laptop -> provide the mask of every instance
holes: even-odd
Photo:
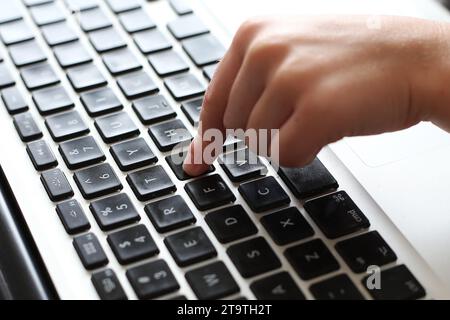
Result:
[[[300,12],[304,14],[337,13],[398,14],[448,20],[448,12],[437,2],[429,0],[387,1],[303,1],[135,0],[20,0],[0,2],[0,132],[0,243],[0,297],[4,299],[269,299],[444,299],[450,297],[448,246],[449,238],[448,161],[450,157],[449,135],[426,123],[398,133],[345,140],[325,148],[311,164],[303,168],[275,168],[263,157],[249,163],[252,155],[240,140],[228,139],[225,152],[202,177],[187,177],[171,155],[182,154],[186,145],[195,134],[205,90],[239,23],[255,14]]]

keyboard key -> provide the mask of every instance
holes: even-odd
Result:
[[[112,75],[116,75],[124,73],[138,70],[142,68],[142,66],[134,54],[127,48],[107,53],[103,55],[103,61],[105,65],[109,71]]]
[[[109,194],[118,191],[120,191],[123,187],[118,178],[109,164],[105,163],[77,171],[74,175],[74,179],[84,198],[89,200],[95,198]]]
[[[92,202],[89,207],[100,228],[105,231],[111,230],[119,227],[139,221],[140,217],[134,205],[133,205],[127,194],[120,193],[120,194],[115,195]]]
[[[91,280],[101,300],[127,300],[127,297],[118,279],[113,270],[109,269],[96,272],[92,275]]]
[[[215,257],[217,253],[214,247],[201,227],[195,227],[190,229],[170,235],[164,239],[164,242],[178,265],[182,267],[186,266]]]
[[[137,225],[132,227],[113,233],[108,236],[107,240],[119,262],[119,263],[124,264],[130,263],[151,257],[158,254],[159,250],[147,229],[144,225]]]
[[[55,0],[22,0],[27,7],[29,7],[36,6],[53,2]]]
[[[12,86],[15,84],[15,81],[10,72],[4,63],[0,63],[0,89],[1,89]]]
[[[176,114],[172,107],[169,104],[166,99],[163,95],[155,95],[138,99],[133,101],[132,106],[135,112],[143,124],[152,124],[172,118],[176,116]]]
[[[289,188],[297,198],[302,199],[322,194],[334,190],[338,188],[338,184],[334,178],[317,157],[315,160],[310,164],[302,168],[290,168],[280,167],[278,172],[280,176]]]
[[[265,239],[261,237],[258,237],[253,239],[230,246],[227,250],[227,253],[241,275],[245,278],[249,278],[281,267],[281,262],[269,245]]]
[[[277,245],[284,245],[313,236],[314,232],[309,224],[297,208],[293,207],[290,207],[262,217],[260,221]]]
[[[89,39],[92,45],[97,52],[101,53],[112,50],[122,48],[128,46],[124,40],[117,31],[113,28],[106,28],[108,29],[103,29],[89,33]]]
[[[188,14],[190,15],[185,15],[178,18],[168,23],[167,27],[174,37],[179,40],[198,35],[204,34],[209,32],[208,28],[205,25],[197,16],[193,14]]]
[[[243,208],[243,207],[239,205],[228,207],[211,212],[205,216],[205,220],[208,225],[220,243],[227,243],[256,234],[258,230]]]
[[[78,40],[78,37],[72,28],[68,26],[64,21],[60,23],[53,24],[41,28],[41,31],[45,40],[49,46],[54,46],[64,44]]]
[[[92,233],[85,234],[75,237],[73,241],[73,245],[75,249],[79,256],[82,263],[87,270],[92,270],[103,266],[108,264],[108,259],[99,242],[96,236]]]
[[[81,94],[80,99],[86,110],[91,117],[96,117],[108,113],[112,112],[119,111],[124,108],[122,104],[113,91],[110,88],[106,87],[91,91]]]
[[[177,195],[172,197],[167,198],[154,202],[150,203],[145,206],[145,210],[148,216],[156,230],[161,233],[166,232],[196,223],[196,220],[186,203],[181,196]]]
[[[218,65],[219,64],[213,64],[211,65],[205,66],[203,69],[203,75],[210,81],[211,81],[213,77],[215,72],[216,72]]]
[[[98,145],[92,136],[84,137],[62,143],[59,146],[59,150],[68,168],[72,170],[77,169],[95,164],[104,161],[106,158],[103,152]]]
[[[214,63],[222,59],[226,51],[224,46],[217,40],[217,38],[209,34],[184,40],[182,44],[183,48],[192,60],[197,66],[203,66],[209,64]]]
[[[140,32],[134,33],[133,38],[135,43],[139,49],[143,54],[148,54],[172,48],[170,41],[157,29],[151,29],[153,30],[148,30]]]
[[[369,266],[374,265],[381,266],[393,262],[397,260],[397,256],[380,235],[377,231],[371,231],[371,232],[336,243],[336,249],[345,261],[354,272],[359,273],[366,272]]]
[[[314,297],[318,300],[363,300],[364,298],[355,286],[347,275],[342,274],[312,285],[310,288],[310,290]]]
[[[115,13],[119,13],[132,10],[137,9],[141,7],[141,2],[138,0],[129,0],[125,1],[121,0],[106,0],[107,3],[111,9]]]
[[[30,90],[40,89],[41,88],[59,83],[60,81],[58,77],[52,68],[47,62],[42,64],[36,65],[24,68],[21,69],[21,76],[27,89]]]
[[[142,170],[131,173],[126,178],[137,198],[141,201],[147,201],[176,191],[176,187],[170,179],[170,178],[161,166],[158,165]]]
[[[265,176],[267,174],[267,170],[266,166],[262,163],[259,157],[255,153],[251,152],[246,148],[231,153],[227,153],[223,154],[219,157],[219,162],[227,175],[231,181],[236,182],[240,182],[251,179],[257,177]]]
[[[7,109],[7,110],[11,115],[23,112],[28,110],[28,105],[24,99],[22,94],[17,87],[11,87],[5,89],[1,91],[1,94],[3,102]]]
[[[163,123],[157,124],[150,126],[149,131],[148,131],[152,139],[157,146],[159,150],[164,151],[169,151],[176,147],[182,147],[188,145],[192,139],[192,135],[190,133],[184,125],[181,120],[175,119]]]
[[[157,157],[154,154],[148,145],[143,138],[138,138],[131,140],[117,144],[111,146],[110,151],[114,159],[122,171],[127,171],[132,170],[146,166],[150,165],[158,161]]]
[[[89,90],[95,88],[103,86],[107,84],[107,80],[94,64],[87,64],[79,67],[68,69],[67,76],[74,90],[79,91]]]
[[[164,83],[174,98],[177,100],[187,99],[199,95],[204,94],[206,89],[204,85],[193,75],[188,73],[189,74],[182,74],[175,76],[170,77],[165,79]]]
[[[190,70],[189,69],[189,65],[186,62],[177,52],[172,50],[167,51],[159,52],[152,54],[148,56],[148,60],[151,65],[157,74],[162,77]]]
[[[67,233],[71,235],[83,232],[90,229],[90,224],[82,208],[77,200],[73,199],[57,204],[56,211]]]
[[[88,32],[93,31],[112,26],[112,24],[110,20],[100,8],[96,8],[89,10],[83,11],[77,14],[80,25],[83,31]]]
[[[95,125],[105,143],[110,143],[115,142],[139,135],[139,130],[138,128],[130,117],[126,112],[119,112],[117,113],[100,117],[95,120]]]
[[[172,8],[178,15],[182,15],[191,13],[193,12],[191,7],[190,6],[188,1],[184,0],[169,0],[169,3]]]
[[[124,94],[128,99],[134,99],[146,95],[155,93],[159,91],[159,89],[150,77],[144,72],[138,72],[119,77],[117,81],[120,88]]]
[[[27,112],[25,113],[18,114],[13,117],[13,123],[19,135],[21,140],[25,142],[29,142],[41,138],[43,135],[41,131],[35,121],[31,113]]]
[[[2,42],[6,45],[10,45],[34,39],[34,34],[32,30],[28,24],[23,20],[16,21],[6,24],[0,26],[0,35]],[[1,9],[0,14],[1,16]]]
[[[46,142],[43,140],[39,140],[37,141],[31,142],[27,144],[27,152],[36,170],[41,171],[56,167],[58,163],[53,153]]]
[[[155,24],[147,14],[144,10],[139,9],[122,13],[119,16],[119,20],[123,27],[127,32],[132,33],[149,29],[155,28],[156,26]]]
[[[38,44],[33,40],[13,45],[9,47],[9,53],[13,62],[17,67],[21,67],[36,63],[45,61],[47,58],[46,56]]]
[[[38,109],[39,113],[42,115],[46,115],[62,111],[68,110],[74,107],[74,103],[63,86],[58,85],[58,86],[48,88],[35,91],[32,95],[33,100]]]
[[[165,158],[167,162],[178,179],[182,181],[187,180],[193,178],[193,177],[186,174],[183,168],[183,163],[186,156],[186,152],[182,152],[178,153],[172,153]],[[212,173],[215,169],[213,165],[210,165],[207,170],[204,174]]]
[[[317,239],[289,248],[284,252],[286,257],[300,277],[304,280],[308,280],[334,271],[339,269],[339,264],[325,245],[321,239]]]
[[[190,122],[193,126],[197,126],[199,122],[203,101],[203,97],[192,100],[186,101],[181,104],[181,108]]]
[[[274,275],[256,281],[251,284],[250,287],[256,298],[260,300],[305,300],[305,297],[296,284],[290,275],[286,272],[281,272]]]
[[[0,24],[11,22],[22,18],[22,14],[18,5],[16,2],[8,1],[2,1],[0,5]]]
[[[210,209],[234,202],[236,199],[234,195],[222,179],[217,173],[213,175],[207,176],[193,181],[186,184],[185,187],[186,192],[199,210],[206,210]]]
[[[73,196],[73,191],[64,173],[59,169],[51,169],[53,170],[46,171],[41,174],[41,180],[48,195],[51,201],[55,202],[64,200]]]
[[[333,239],[356,232],[360,230],[368,228],[370,225],[369,221],[352,200],[345,191],[340,191],[320,198],[309,201],[304,204],[304,208],[318,226],[327,237]]]
[[[253,211],[259,213],[286,205],[290,203],[290,198],[273,176],[260,179],[242,184],[239,186],[238,190],[249,206]]]
[[[208,300],[219,299],[235,293],[239,292],[239,287],[227,268],[223,262],[219,261],[193,270],[186,273],[186,278],[198,299],[203,300]]]
[[[98,7],[98,1],[96,0],[65,0],[66,5],[69,9],[71,11],[74,13],[79,13],[77,12],[93,9]]]
[[[53,2],[43,5],[35,6],[29,9],[31,16],[33,20],[38,26],[42,26],[59,22],[64,21],[65,17],[64,12],[57,2]]]
[[[84,122],[77,111],[74,110],[48,117],[46,119],[45,123],[54,141],[59,142],[66,140],[72,139],[89,133],[89,129]]]
[[[89,53],[86,49],[79,41],[76,41],[65,44],[57,46],[53,49],[54,54],[57,60],[61,67],[66,68],[72,67],[81,64],[87,63],[92,61],[92,58]]]
[[[152,262],[129,269],[126,273],[126,275],[130,282],[139,299],[150,299],[179,290],[179,285],[166,262],[162,260],[157,260]]]

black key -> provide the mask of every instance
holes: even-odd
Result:
[[[39,140],[37,141],[31,142],[27,144],[27,152],[36,170],[40,171],[49,169],[57,166],[58,163],[53,153],[46,142],[43,140]]]
[[[89,53],[83,45],[78,41],[56,46],[53,50],[54,54],[57,60],[61,67],[66,68],[72,67],[81,64],[87,63],[92,61],[92,58]]]
[[[154,163],[158,160],[148,145],[143,138],[137,138],[132,140],[131,140],[117,144],[111,146],[110,151],[114,159],[122,171],[127,171],[136,169],[142,167],[147,166]]]
[[[81,94],[80,99],[86,110],[91,117],[94,117],[121,110],[124,107],[113,91],[109,88],[105,87]]]
[[[59,142],[66,140],[72,139],[89,133],[89,129],[86,125],[77,111],[73,110],[67,112],[47,117],[45,123],[54,141]]]
[[[96,0],[65,0],[66,5],[69,9],[71,11],[74,13],[79,13],[77,12],[93,9],[98,7],[98,1]]]
[[[139,0],[130,0],[126,1],[120,0],[106,0],[107,3],[111,9],[115,13],[120,13],[140,8],[141,4]]]
[[[178,15],[182,15],[192,13],[193,11],[188,2],[189,1],[183,0],[169,0],[169,4]]]
[[[178,179],[183,181],[186,180],[193,178],[193,177],[186,174],[183,168],[183,163],[186,156],[186,152],[182,152],[178,153],[172,153],[165,158],[167,162]],[[206,170],[204,174],[210,173],[214,171],[215,169],[213,165],[209,165],[208,169]]]
[[[157,86],[149,76],[144,72],[138,72],[119,77],[117,81],[120,88],[124,94],[128,99],[134,99],[146,95],[158,92],[160,90]]]
[[[74,175],[74,179],[80,190],[82,194],[85,199],[91,199],[112,193],[121,190],[123,187],[118,178],[109,164],[105,163],[88,168],[77,171]]]
[[[127,194],[122,193],[91,202],[89,207],[100,228],[105,231],[111,230],[119,227],[139,221],[140,217],[135,207],[132,203]]]
[[[332,239],[353,233],[360,230],[368,228],[370,225],[369,221],[345,191],[342,191],[306,202],[303,207],[327,237]]]
[[[219,162],[231,181],[235,182],[239,182],[251,179],[257,177],[265,176],[267,173],[267,169],[258,156],[247,148],[234,152],[222,154],[219,159]]]
[[[151,124],[172,118],[176,116],[176,114],[172,107],[169,104],[166,99],[163,95],[155,95],[146,97],[133,101],[132,107],[136,113],[143,124]]]
[[[20,20],[0,26],[0,35],[2,42],[6,45],[10,45],[34,39],[34,34],[32,30],[28,24],[24,20]],[[1,16],[1,9],[0,14]]]
[[[224,46],[217,40],[217,38],[209,34],[201,36],[192,38],[184,40],[182,44],[183,48],[192,60],[197,66],[203,66],[209,64],[214,63],[222,59],[226,51]]]
[[[161,233],[166,232],[192,224],[196,222],[196,220],[186,203],[181,196],[177,195],[172,197],[167,198],[154,202],[150,203],[145,206],[145,210],[148,216],[156,230]]]
[[[64,12],[60,6],[57,2],[52,2],[44,5],[35,6],[29,9],[31,16],[34,21],[38,26],[42,26],[59,22],[64,21],[65,17]]]
[[[21,93],[18,88],[14,87],[10,87],[5,89],[1,91],[2,99],[8,111],[11,115],[26,111],[28,110],[28,106]]]
[[[15,84],[15,81],[12,76],[10,72],[4,63],[0,63],[0,89],[12,86]]]
[[[52,68],[47,62],[42,64],[36,65],[21,69],[21,76],[28,90],[33,90],[41,88],[59,83],[60,81],[58,77]]]
[[[91,280],[101,300],[127,300],[127,297],[118,279],[113,270],[108,269],[93,273]]]
[[[126,178],[137,198],[141,201],[147,201],[176,191],[176,187],[170,179],[170,178],[161,166],[158,165],[142,170],[131,173]]]
[[[45,4],[53,2],[55,0],[22,0],[27,7],[30,7]]]
[[[213,175],[207,176],[188,183],[185,185],[185,189],[191,199],[199,210],[206,210],[221,206],[230,203],[234,202],[236,199],[233,193],[228,187],[223,180],[217,173]]]
[[[51,201],[55,202],[64,200],[73,196],[73,191],[64,173],[59,169],[51,169],[53,170],[46,171],[41,174],[41,180],[48,195]]]
[[[109,115],[100,117],[95,120],[95,125],[105,143],[110,143],[115,142],[139,135],[139,130],[138,128],[130,117],[126,112],[120,112]]]
[[[169,299],[170,300],[187,300],[186,296],[182,295],[178,295],[174,297]]]
[[[338,184],[334,178],[317,157],[312,163],[302,168],[289,168],[281,167],[278,171],[279,175],[297,198],[304,199],[313,196],[319,195],[338,188]]]
[[[25,142],[29,142],[41,138],[43,135],[31,114],[31,113],[27,112],[25,113],[18,114],[14,116],[13,121],[15,127],[19,135],[21,140]]]
[[[103,86],[107,84],[107,81],[103,75],[94,64],[87,64],[79,67],[68,69],[67,76],[73,88],[77,91],[89,90],[95,88]]]
[[[257,299],[262,300],[305,300],[305,297],[296,284],[290,275],[286,272],[281,272],[274,275],[256,281],[250,285],[250,288],[254,294]]]
[[[181,106],[182,111],[183,111],[190,122],[193,126],[197,126],[199,122],[203,101],[203,97],[187,101],[182,103]]]
[[[88,270],[92,270],[103,266],[108,264],[108,259],[99,242],[95,234],[91,233],[86,233],[88,234],[81,235],[74,238],[73,243],[74,247],[77,252],[84,267]]]
[[[172,95],[176,100],[187,99],[199,95],[204,94],[206,87],[193,75],[189,73],[185,74],[182,74],[170,77],[165,79],[164,83]]]
[[[239,292],[239,287],[222,260],[193,270],[186,273],[186,278],[198,299],[205,300],[219,299],[235,293]]]
[[[230,246],[227,250],[227,253],[239,272],[244,278],[248,278],[273,270],[281,267],[281,262],[269,245],[265,239],[261,237],[258,237],[253,239]]]
[[[291,207],[262,217],[260,221],[277,245],[284,245],[310,237],[314,235],[314,231],[298,209],[294,207]]]
[[[140,10],[135,10],[127,12],[121,13],[119,16],[119,20],[123,27],[127,32],[132,33],[149,29],[155,28],[156,26],[155,24],[147,14],[144,10],[138,9]]]
[[[90,229],[90,224],[82,208],[77,200],[73,199],[57,204],[56,211],[67,233],[71,235],[83,232]]]
[[[164,241],[169,251],[178,265],[182,267],[206,260],[216,256],[217,252],[209,239],[201,227],[196,227],[173,234],[165,238]]]
[[[64,44],[78,40],[78,37],[72,28],[68,26],[64,21],[60,23],[53,24],[41,28],[41,31],[45,40],[49,46],[54,46]]]
[[[363,300],[364,298],[355,286],[347,275],[342,274],[337,276],[336,276],[318,283],[314,284],[310,287],[310,291],[317,300]]]
[[[6,23],[17,20],[22,18],[22,14],[20,9],[17,3],[12,1],[1,1],[0,8],[0,24]]]
[[[95,164],[104,161],[106,158],[103,152],[98,145],[92,136],[87,136],[59,144],[59,150],[68,168],[72,170],[77,169]]]
[[[144,225],[138,225],[110,234],[107,239],[109,244],[118,260],[121,264],[125,264],[141,260],[155,255],[159,253],[159,250],[147,229]]]
[[[59,85],[54,87],[43,89],[36,91],[32,94],[33,100],[38,109],[39,113],[42,115],[46,115],[62,111],[68,110],[74,107],[74,104],[64,87]]]
[[[238,188],[239,192],[253,211],[259,213],[286,205],[290,203],[290,198],[273,176],[260,179],[242,184]]]
[[[162,77],[189,70],[189,66],[186,62],[177,52],[172,50],[167,51],[159,52],[152,54],[148,56],[148,60],[151,65],[157,74]]]
[[[88,32],[105,28],[112,26],[112,24],[110,20],[100,8],[96,8],[89,10],[83,11],[78,14],[79,23],[83,31]]]
[[[178,18],[168,23],[167,26],[168,29],[172,34],[178,40],[207,33],[210,31],[206,26],[197,16],[193,14],[188,14],[190,15],[185,15]]]
[[[215,72],[216,72],[218,65],[219,64],[213,64],[211,65],[205,66],[203,69],[203,75],[210,81],[211,81],[213,77]]]
[[[36,63],[45,61],[47,58],[46,56],[38,44],[33,40],[13,45],[9,47],[9,53],[13,62],[17,67],[21,67]]]
[[[128,46],[124,40],[115,29],[111,27],[112,28],[103,29],[89,33],[89,39],[92,45],[97,52],[101,53],[112,50],[122,48]]]
[[[188,130],[184,125],[181,120],[175,119],[163,123],[150,126],[149,131],[148,131],[152,139],[157,146],[159,150],[164,151],[169,151],[176,147],[181,147],[185,146],[191,142],[192,136]]]
[[[220,243],[225,243],[230,242],[256,234],[258,230],[243,208],[243,207],[239,205],[228,207],[208,213],[205,217],[206,222]]]
[[[353,271],[357,273],[366,272],[369,266],[374,265],[381,266],[396,261],[397,257],[394,252],[384,240],[377,231],[371,231],[371,232],[345,240],[337,243],[335,247],[338,252]]]
[[[321,239],[317,239],[289,248],[284,252],[286,257],[300,277],[304,280],[308,280],[334,271],[339,269],[339,264],[325,245]]]
[[[130,282],[139,299],[150,299],[179,290],[179,285],[166,262],[163,260],[157,260],[152,262],[129,269],[126,273],[126,275]]]
[[[105,65],[109,71],[112,75],[116,75],[124,73],[138,70],[142,68],[142,66],[134,54],[127,48],[104,54],[102,59]]]
[[[367,286],[374,284],[367,277],[362,280],[363,285],[374,299],[379,300],[410,300],[423,298],[426,294],[425,290],[419,282],[405,265],[401,265],[382,271],[379,275],[381,282],[380,288],[374,288]]]
[[[139,49],[143,54],[148,54],[172,48],[172,45],[168,39],[157,29],[151,29],[153,30],[148,30],[140,32],[135,33],[133,36],[134,41]]]

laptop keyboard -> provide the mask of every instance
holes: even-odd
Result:
[[[339,184],[318,158],[305,168],[280,168],[278,172],[287,189],[269,172],[267,164],[234,140],[232,150],[222,155],[206,175],[196,178],[188,177],[168,155],[176,145],[189,143],[198,121],[206,85],[226,49],[184,0],[158,0],[178,17],[166,23],[167,32],[163,32],[145,10],[146,2],[138,0],[24,0],[20,1],[2,1],[0,5],[0,36],[16,69],[9,68],[0,56],[0,86],[2,99],[35,169],[40,172],[43,188],[54,203],[62,228],[73,237],[73,246],[84,268],[92,272],[92,284],[101,299],[127,299],[121,279],[127,279],[139,299],[183,298],[179,281],[184,278],[198,299],[214,299],[241,296],[242,285],[247,285],[257,299],[304,299],[308,296],[318,299],[417,299],[425,296],[425,290],[404,264],[394,265],[398,257],[377,231],[369,230],[370,222],[345,191],[337,191]],[[383,287],[378,290],[367,290],[364,275],[370,265],[382,266]],[[53,54],[61,70],[54,70],[28,22],[27,15],[40,30],[44,41]],[[180,269],[172,268],[160,256],[161,247],[153,239],[158,232],[163,238],[163,244]],[[19,72],[24,85],[29,90],[34,106],[28,106],[12,75]],[[226,256],[218,255],[215,245],[198,221],[203,220],[217,241],[225,248]],[[123,269],[111,268],[102,243],[107,243]],[[120,91],[115,91],[94,60],[100,61],[115,80]],[[288,190],[305,205],[306,216],[294,204]],[[93,232],[87,215],[93,217],[101,232]],[[140,52],[152,69],[145,69],[135,53]],[[45,138],[39,124],[43,120],[52,141]],[[64,72],[71,87],[65,87],[58,75]],[[57,147],[64,163],[59,163],[51,149]],[[69,18],[77,21],[78,32],[67,23]],[[191,72],[196,67],[206,78],[200,79]],[[84,109],[72,99],[72,91],[76,92]],[[248,208],[235,203],[239,193]],[[43,119],[37,122],[31,108],[35,108]],[[121,177],[133,192],[125,193]],[[149,219],[153,230],[149,230],[141,219]],[[290,273],[282,263],[284,258],[294,271]],[[89,41],[84,44],[78,35],[84,33]],[[85,122],[84,113],[92,119],[93,126]],[[137,200],[145,207],[142,211],[133,204]],[[137,124],[138,119],[149,131],[142,131]],[[124,37],[127,32],[133,40],[129,45]],[[193,205],[187,203],[181,193],[186,193]],[[106,153],[108,149],[114,161],[107,161]],[[65,176],[63,165],[74,175]],[[90,130],[96,130],[101,139],[96,139]],[[249,281],[237,281],[238,275]],[[174,50],[179,45],[184,52]],[[162,164],[167,161],[169,171]],[[146,143],[145,135],[153,144]],[[86,199],[89,205],[83,208]]]

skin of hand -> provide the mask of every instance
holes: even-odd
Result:
[[[292,16],[288,17],[263,17],[251,19],[243,24],[236,34],[229,49],[220,63],[205,95],[201,116],[202,131],[214,127],[222,132],[226,129],[279,129],[279,161],[281,165],[294,167],[307,165],[325,145],[349,136],[376,134],[404,129],[422,121],[431,121],[446,130],[450,130],[450,24],[413,18],[386,16],[326,16],[306,17]],[[207,148],[210,143],[198,135],[191,144],[183,169],[192,176],[202,174],[207,168],[206,160],[196,164],[191,161]]]

